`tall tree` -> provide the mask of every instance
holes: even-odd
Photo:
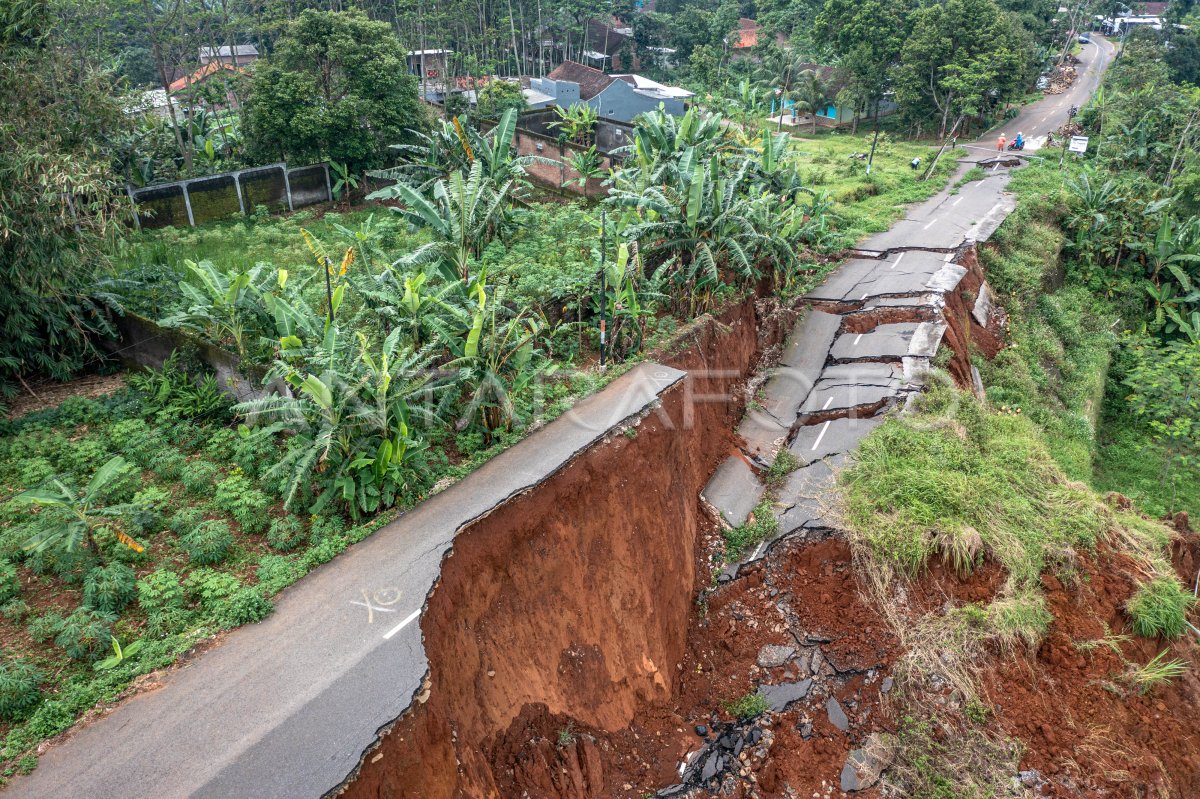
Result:
[[[912,31],[904,43],[897,95],[903,105],[916,106],[927,102],[940,117],[940,135],[945,136],[958,118],[983,112],[989,103],[1000,101],[1013,93],[1023,78],[1026,65],[1032,57],[1012,19],[991,0],[948,0],[918,9],[912,15]]]
[[[112,78],[54,41],[55,20],[45,0],[10,0],[0,5],[0,136],[0,269],[6,289],[0,293],[0,393],[11,393],[29,375],[43,373],[63,380],[93,352],[93,338],[108,329],[104,316],[89,297],[95,272],[104,262],[103,238],[114,230],[114,221],[129,207],[111,174],[107,143],[125,121],[111,93]]]
[[[369,20],[362,12],[321,12],[306,9],[289,25],[271,57],[257,63],[247,108],[247,121],[253,146],[261,158],[281,157],[302,162],[328,158],[348,164],[355,170],[381,165],[386,147],[404,140],[406,130],[423,127],[424,112],[418,104],[416,79],[408,73],[404,51],[388,24]]]
[[[910,15],[915,0],[829,0],[815,22],[815,36],[827,42],[840,57],[842,69],[849,81],[847,93],[856,97],[858,108],[873,109],[892,88],[892,82],[911,26]]]

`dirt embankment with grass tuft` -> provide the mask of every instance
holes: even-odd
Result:
[[[1103,498],[1064,475],[1035,424],[1015,413],[991,410],[946,384],[923,396],[918,412],[888,422],[863,443],[856,464],[842,475],[847,528],[872,599],[904,651],[894,666],[898,690],[889,705],[897,726],[896,762],[885,778],[908,795],[1191,797],[1200,793],[1200,736],[1193,723],[1200,709],[1200,647],[1190,621],[1200,545],[1195,534],[1139,517],[1122,497]],[[930,586],[940,586],[943,594],[930,603]]]
[[[645,717],[668,704],[678,689],[699,580],[695,559],[700,531],[709,524],[697,495],[718,461],[734,447],[732,426],[743,407],[737,389],[764,349],[781,341],[796,313],[748,300],[718,319],[702,319],[657,359],[688,370],[691,383],[666,393],[661,408],[578,459],[529,494],[515,499],[459,534],[421,621],[430,668],[426,686],[412,709],[365,759],[358,776],[344,791],[350,796],[598,796],[621,790],[628,773],[649,769],[654,780],[670,780],[683,735],[652,737],[662,750],[635,753],[628,745]]]

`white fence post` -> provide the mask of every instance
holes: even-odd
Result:
[[[190,201],[190,197],[187,186],[187,181],[179,183],[182,191],[190,227],[195,225],[192,207]]]
[[[282,167],[288,208],[289,212],[294,210],[292,192],[290,185],[290,181],[288,173],[288,167],[286,162],[281,165]]]

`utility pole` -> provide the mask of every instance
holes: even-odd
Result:
[[[1063,134],[1063,143],[1059,166],[1061,170],[1065,160],[1065,155],[1070,137],[1068,134]],[[1068,125],[1078,113],[1078,108],[1075,106],[1071,106],[1068,112]]]
[[[600,276],[601,280],[601,310],[600,333],[600,369],[604,370],[606,366],[606,327],[607,303],[606,256],[606,211],[601,211],[601,221],[602,225],[601,234]]]

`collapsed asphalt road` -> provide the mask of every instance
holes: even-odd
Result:
[[[39,769],[4,789],[12,797],[220,796],[287,797],[319,796],[341,784],[384,725],[399,717],[420,689],[427,665],[418,621],[428,592],[437,580],[442,559],[460,527],[517,493],[529,490],[622,422],[649,407],[660,393],[684,377],[679,371],[646,364],[452,487],[301,580],[279,597],[276,612],[264,622],[234,631],[219,646],[164,676],[158,688],[135,697],[43,752]],[[802,463],[781,492],[778,512],[783,534],[823,524],[821,498],[832,483],[832,469],[879,421],[879,412],[919,388],[919,372],[937,352],[945,331],[936,320],[885,323],[862,333],[847,329],[847,316],[897,306],[936,308],[963,275],[950,257],[964,242],[985,240],[1012,207],[1003,190],[1007,172],[1002,168],[952,194],[949,190],[912,209],[893,229],[861,244],[862,258],[849,261],[809,297],[830,307],[809,313],[791,340],[762,400],[763,410],[750,415],[740,430],[748,451],[723,465],[704,494],[734,524],[748,516],[763,490],[750,464],[765,460],[782,442]],[[1101,40],[1072,92],[1029,105],[1009,128],[1022,124],[1030,137],[1061,124],[1053,115],[1062,104],[1082,105],[1111,54],[1111,45]]]
[[[443,558],[459,530],[513,496],[531,490],[625,421],[648,410],[662,393],[686,377],[682,371],[645,363],[476,471],[300,580],[278,597],[276,611],[263,622],[234,630],[216,647],[163,676],[160,687],[133,697],[42,754],[38,770],[15,780],[4,790],[4,796],[55,799],[91,799],[126,796],[285,799],[320,796],[340,785],[375,739],[378,730],[401,715],[419,689],[428,666],[418,623],[428,593],[438,579]]]

